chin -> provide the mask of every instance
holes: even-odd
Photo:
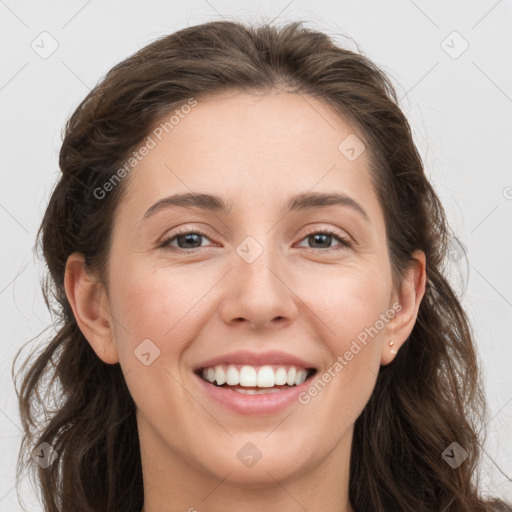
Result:
[[[251,468],[243,466],[241,463],[235,464],[231,461],[226,461],[225,467],[221,468],[226,471],[220,472],[218,466],[216,469],[216,478],[221,479],[225,478],[231,484],[243,489],[259,489],[271,486],[276,485],[276,481],[283,482],[304,470],[299,461],[289,458],[284,460],[276,454],[265,461],[261,459]]]
[[[243,436],[247,441],[235,441],[236,448],[231,450],[210,451],[208,460],[203,459],[200,461],[204,469],[211,474],[214,479],[219,481],[226,479],[231,484],[241,488],[254,489],[263,488],[294,477],[314,466],[316,462],[320,462],[321,456],[318,461],[312,460],[313,454],[305,453],[304,444],[298,441],[296,448],[290,444],[280,446],[264,439],[268,432],[261,436],[261,443],[252,436]]]

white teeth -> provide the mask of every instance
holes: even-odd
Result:
[[[307,372],[304,370],[300,371],[298,371],[295,377],[294,384],[297,385],[301,384],[306,378]]]
[[[211,383],[216,382],[219,386],[226,384],[229,386],[236,386],[268,388],[287,385],[289,386],[300,385],[305,381],[308,373],[306,369],[290,365],[286,366],[277,366],[265,365],[260,367],[256,367],[249,365],[231,365],[216,365],[218,366],[203,369],[202,374],[203,379]],[[236,390],[243,393],[254,394],[251,390]],[[261,394],[259,390],[255,390],[257,394]]]
[[[265,387],[270,388],[275,385],[275,377],[274,372],[271,366],[264,366],[259,369],[257,376],[257,387]]]
[[[240,375],[237,369],[233,366],[229,366],[227,370],[226,379],[226,383],[229,385],[238,385],[239,383]]]
[[[207,379],[211,381],[209,382],[214,382],[214,380],[216,381],[218,385],[222,385],[222,384],[226,383],[226,375],[222,367],[223,366],[218,366],[216,367],[215,368],[215,379],[213,380]]]
[[[256,371],[252,366],[244,365],[241,369],[239,375],[239,382],[241,386],[252,387],[257,385],[257,375]]]
[[[290,386],[294,385],[295,381],[296,373],[296,368],[292,366],[288,372],[287,379],[287,384]]]
[[[275,385],[283,385],[287,383],[287,372],[285,368],[281,367],[279,367],[276,372],[275,375]]]

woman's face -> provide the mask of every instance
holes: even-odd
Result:
[[[361,144],[362,136],[320,101],[308,96],[284,93],[257,95],[237,93],[200,101],[175,123],[150,134],[147,155],[139,160],[127,179],[125,194],[116,211],[107,279],[109,321],[112,342],[106,355],[97,354],[110,363],[119,361],[137,408],[142,457],[163,472],[183,466],[221,482],[229,473],[229,481],[252,486],[305,473],[320,466],[347,470],[353,426],[372,393],[380,366],[393,358],[387,342],[395,340],[394,350],[405,340],[413,323],[398,322],[404,314],[400,290],[393,290],[383,214],[369,176],[369,154]],[[264,394],[249,394],[205,382],[197,373],[208,366],[210,377],[233,378],[242,375],[241,389],[261,390]],[[292,383],[294,371],[315,369],[316,373],[302,384],[289,388],[281,384],[285,378]],[[179,194],[201,194],[217,197],[186,206],[170,199]],[[324,194],[339,194],[339,201],[321,199]],[[222,201],[228,211],[217,207]]]

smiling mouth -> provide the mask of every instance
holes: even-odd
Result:
[[[313,377],[317,370],[314,368],[304,368],[293,365],[268,365],[258,366],[227,364],[223,364],[208,368],[200,368],[194,372],[203,380],[216,387],[220,387],[241,393],[254,395],[274,393],[300,385],[309,379]]]

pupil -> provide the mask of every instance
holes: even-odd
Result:
[[[330,245],[330,237],[333,235],[325,234],[315,234],[310,236],[310,243],[311,241],[314,243],[318,240],[322,238],[324,239],[323,246],[324,247],[329,247]],[[327,242],[325,242],[325,239],[327,239]],[[322,243],[322,241],[319,242]]]
[[[185,244],[190,243],[194,244],[194,236],[195,238],[195,242],[197,242],[199,237],[203,236],[202,235],[195,233],[189,233],[191,234],[181,235],[178,239],[178,244],[181,248],[189,248],[188,246],[184,247],[182,246],[184,245],[180,243],[180,240],[185,239],[187,239],[186,240]],[[200,245],[200,239],[199,241],[199,247]]]

